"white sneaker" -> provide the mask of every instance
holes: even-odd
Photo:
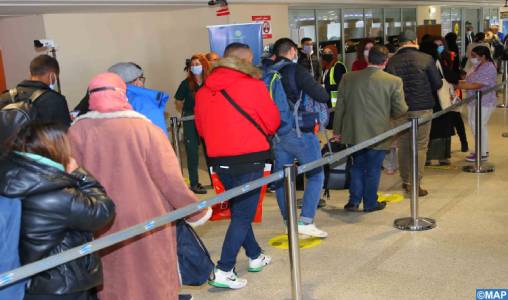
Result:
[[[220,288],[241,289],[247,285],[247,279],[239,278],[234,270],[234,269],[228,272],[225,272],[217,268],[216,268],[209,279],[208,284],[212,286]]]
[[[314,225],[316,224],[298,224],[298,233],[301,235],[312,236],[310,237],[326,238],[328,235],[328,233],[319,229]]]
[[[264,255],[262,252],[257,259],[250,259],[249,257],[249,263],[248,272],[258,272],[262,271],[264,267],[271,263],[272,258],[270,256]]]

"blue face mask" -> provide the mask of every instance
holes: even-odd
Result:
[[[439,54],[442,54],[444,52],[445,48],[443,45],[439,45],[441,46],[438,46],[437,50]]]
[[[196,65],[198,66],[191,66],[191,72],[195,75],[197,76],[202,74],[203,70],[203,67],[200,65]]]

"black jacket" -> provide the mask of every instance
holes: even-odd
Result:
[[[323,103],[327,103],[330,99],[329,95],[323,87],[315,81],[311,75],[305,68],[298,64],[293,63],[283,67],[280,71],[282,78],[282,84],[286,93],[287,98],[294,103],[299,100],[301,91],[316,101]],[[282,60],[291,61],[286,58],[281,57],[276,60],[276,62]]]
[[[37,121],[52,122],[59,123],[69,128],[71,121],[67,102],[64,96],[55,91],[51,90],[48,85],[38,81],[25,80],[17,85],[17,88],[27,90],[30,94],[34,91],[39,89],[47,91],[39,97],[34,103],[33,106],[36,112]],[[8,93],[4,93],[0,98],[9,97]]]
[[[417,48],[401,48],[389,61],[385,71],[399,77],[403,80],[405,99],[410,111],[414,111],[431,109],[435,106],[434,94],[442,85],[442,80],[433,58],[430,55],[420,52]]]
[[[313,76],[316,81],[316,82],[320,82],[322,73],[320,64],[318,59],[316,55],[312,54],[309,60],[309,56],[302,51],[303,50],[299,49],[298,54],[298,64],[299,64],[305,68],[312,76],[313,73]]]
[[[107,196],[103,187],[83,169],[79,169],[71,174],[66,173],[52,167],[41,164],[33,160],[14,154],[10,154],[0,160],[0,195],[11,198],[22,198],[22,214],[20,243],[19,247],[21,263],[28,264],[49,256],[57,254],[69,249],[91,241],[93,237],[94,232],[104,227],[113,219],[115,206],[112,200]],[[85,291],[102,284],[102,267],[99,257],[95,254],[91,254],[36,275],[31,278],[27,288],[27,293],[34,294],[55,294],[60,295]]]

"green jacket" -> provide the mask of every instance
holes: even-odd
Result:
[[[398,77],[394,76],[374,67],[369,67],[364,70],[348,73],[343,78],[339,86],[337,104],[335,110],[334,124],[333,128],[335,134],[341,135],[343,143],[354,145],[374,137],[390,129],[390,118],[398,118],[408,111],[408,107],[405,100],[402,80]],[[390,149],[391,138],[371,147],[378,150]]]

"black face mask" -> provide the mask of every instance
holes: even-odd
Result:
[[[323,54],[322,57],[324,61],[328,62],[332,62],[333,60],[333,54]]]

